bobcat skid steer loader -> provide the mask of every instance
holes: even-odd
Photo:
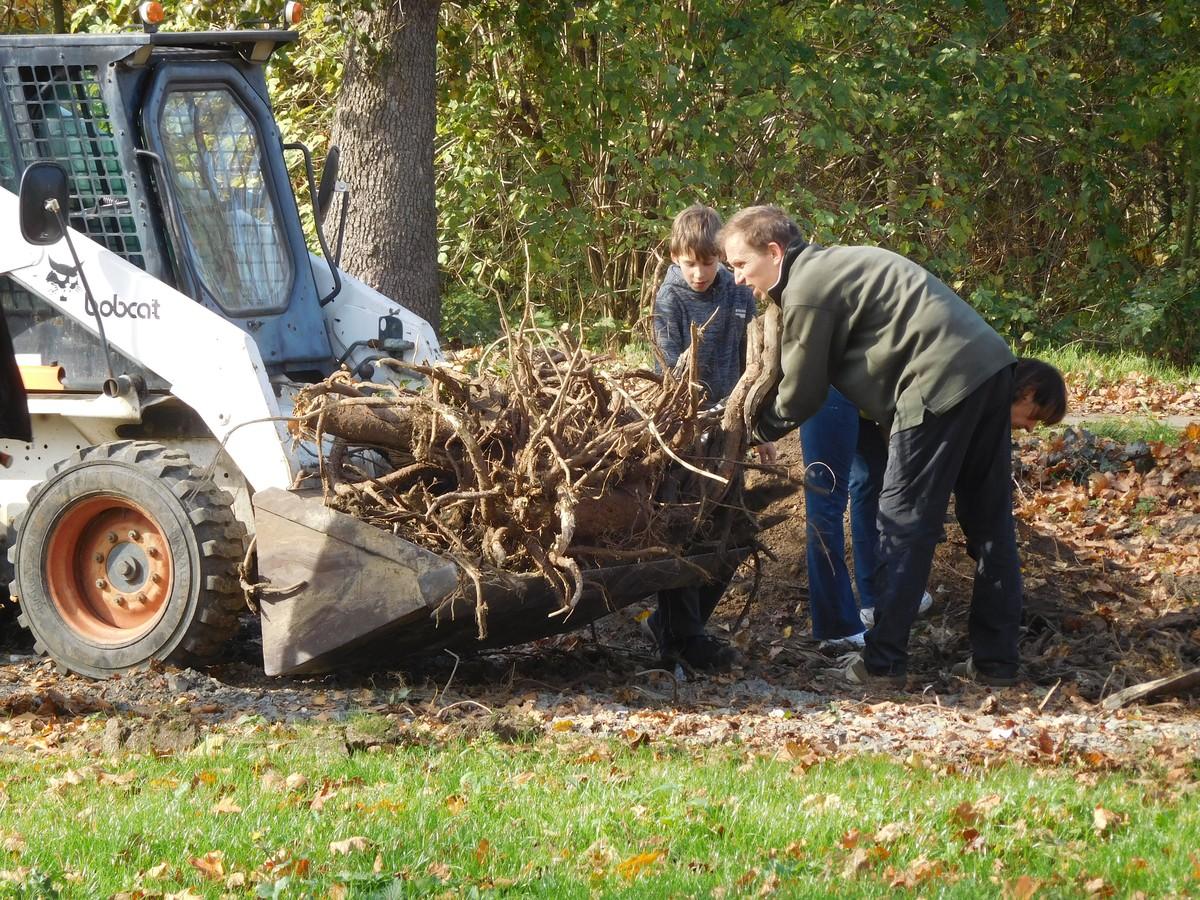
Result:
[[[396,377],[370,361],[383,355],[423,364],[441,359],[436,335],[426,322],[337,269],[327,249],[323,259],[308,252],[283,155],[300,145],[283,145],[268,99],[264,64],[297,34],[276,29],[178,34],[151,30],[127,34],[0,36],[0,298],[30,396],[33,443],[0,442],[15,463],[0,473],[0,532],[9,544],[0,578],[20,604],[19,621],[60,667],[98,678],[159,660],[196,665],[213,659],[233,636],[246,605],[237,570],[255,536],[258,574],[276,588],[260,605],[267,674],[321,671],[444,646],[476,646],[473,614],[456,594],[460,572],[453,562],[324,507],[320,498],[291,490],[299,474],[315,463],[314,447],[293,446],[284,425],[297,389],[345,364],[364,377]],[[573,628],[658,589],[696,582],[700,569],[727,569],[738,560],[711,557],[591,570],[583,600],[569,619],[547,617],[557,604],[537,579],[513,580],[492,587],[489,644],[518,642]],[[318,191],[308,167],[314,212],[323,220],[336,182],[336,154],[331,153]]]

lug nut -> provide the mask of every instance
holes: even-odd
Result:
[[[94,555],[94,561],[98,563],[103,563],[105,558],[104,554],[99,552]]]
[[[95,585],[98,589],[103,590],[107,587],[107,582],[103,579],[96,579]]]
[[[115,604],[121,607],[126,606],[127,602],[126,598],[122,595],[118,595],[114,600]]]
[[[156,584],[160,584],[162,581],[162,576],[156,572],[151,574],[151,581]]]
[[[129,539],[133,541],[140,541],[141,536],[139,532],[131,529],[128,533]]]
[[[139,603],[145,605],[148,601],[148,596],[143,592],[139,592],[135,598]]]
[[[109,543],[116,543],[118,538],[115,532],[109,532],[107,535],[107,539]]]
[[[146,551],[148,555],[152,558],[157,558],[159,555],[159,551],[154,546],[149,546]]]

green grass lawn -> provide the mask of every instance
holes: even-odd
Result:
[[[1089,419],[1081,426],[1096,435],[1109,438],[1123,444],[1142,442],[1161,442],[1171,446],[1179,444],[1183,438],[1183,431],[1166,423],[1152,419],[1133,416],[1127,417],[1108,417],[1100,419]],[[1040,432],[1047,433],[1056,429],[1061,430],[1062,426],[1052,426]]]
[[[991,896],[1038,887],[1042,896],[1082,895],[1101,886],[1156,895],[1200,891],[1200,806],[1194,789],[1199,770],[1101,773],[1008,765],[964,771],[866,756],[798,766],[783,747],[778,760],[756,757],[736,748],[694,750],[675,745],[610,743],[501,744],[491,737],[344,755],[322,752],[319,733],[274,729],[174,757],[130,756],[107,759],[57,755],[0,764],[0,894],[32,896],[154,896],[189,891],[200,896],[376,896],[513,894],[650,896],[875,895],[903,888],[929,896]]]
[[[1075,374],[1085,378],[1087,384],[1096,385],[1118,381],[1133,372],[1151,376],[1160,381],[1175,385],[1183,385],[1200,380],[1200,364],[1185,368],[1172,365],[1165,361],[1126,351],[1102,352],[1082,348],[1077,345],[1068,345],[1061,347],[1040,347],[1024,348],[1019,351],[1021,355],[1039,358],[1057,367],[1066,374]]]

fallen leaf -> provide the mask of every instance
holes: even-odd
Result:
[[[319,811],[323,809],[324,805],[338,793],[334,783],[329,779],[324,779],[321,786],[318,790],[309,804],[309,808],[314,811]]]
[[[877,831],[873,837],[874,841],[879,844],[886,844],[894,841],[901,837],[906,833],[907,829],[905,825],[901,823],[890,823],[883,826]]]
[[[1104,836],[1109,833],[1117,826],[1124,822],[1124,817],[1108,810],[1099,805],[1094,808],[1093,815],[1093,824],[1096,831],[1099,835]]]
[[[1083,885],[1083,889],[1088,896],[1101,897],[1108,897],[1114,895],[1116,890],[1101,877],[1097,877],[1087,880]]]
[[[491,849],[490,843],[486,838],[480,840],[475,849],[475,857],[478,864],[483,865],[490,853]]]
[[[458,815],[465,811],[467,807],[467,802],[465,798],[456,794],[446,797],[445,802],[448,811],[453,815]]]
[[[9,853],[19,854],[23,852],[26,846],[26,842],[23,836],[17,833],[11,834],[4,834],[0,843],[4,850]]]
[[[164,879],[170,876],[171,867],[169,861],[163,861],[143,872],[140,877],[147,879]]]
[[[329,846],[331,853],[338,855],[347,855],[351,853],[363,851],[368,849],[372,846],[372,842],[368,838],[361,836],[354,836],[343,840],[331,842]]]
[[[1009,882],[1006,886],[1005,896],[1014,900],[1028,900],[1036,895],[1040,891],[1041,881],[1026,875],[1022,875],[1013,882]]]
[[[965,800],[952,810],[950,815],[951,819],[964,825],[971,826],[977,823],[980,818],[980,814],[971,802]]]
[[[845,849],[854,849],[859,845],[861,837],[861,832],[855,828],[847,832],[841,837],[839,842],[841,847]]]
[[[295,792],[303,790],[309,785],[309,780],[306,776],[300,773],[292,773],[287,776],[285,780],[285,787],[290,792]]]
[[[945,866],[941,861],[931,860],[921,856],[911,862],[905,871],[894,876],[890,882],[890,887],[897,887],[914,888],[924,882],[940,876],[945,873]]]
[[[665,857],[665,850],[658,849],[630,857],[617,865],[617,872],[628,881],[636,878],[646,869]]]
[[[1037,738],[1037,746],[1038,750],[1041,754],[1049,756],[1054,754],[1055,746],[1053,739],[1050,735],[1047,730],[1043,728],[1039,732]]]
[[[212,808],[211,812],[215,814],[230,814],[242,812],[242,808],[235,802],[231,796],[226,795],[219,800]]]
[[[138,777],[136,771],[131,771],[119,774],[114,774],[102,771],[97,775],[97,783],[104,785],[111,785],[121,787],[129,786]]]
[[[189,863],[210,879],[222,879],[225,873],[223,863],[224,853],[218,849],[207,853],[202,857],[188,857]]]
[[[843,877],[851,878],[856,876],[861,871],[869,866],[871,858],[867,849],[859,847],[847,858],[842,871]]]
[[[782,880],[778,874],[774,872],[770,872],[764,879],[757,893],[759,897],[768,896],[774,893],[780,889],[782,885]]]

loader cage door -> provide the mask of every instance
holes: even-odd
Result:
[[[163,162],[155,172],[159,192],[165,192],[164,212],[174,240],[177,263],[192,295],[253,335],[266,362],[326,360],[331,354],[297,211],[283,159],[280,139],[268,106],[233,66],[217,62],[163,66],[157,73],[143,109],[142,123],[147,143]]]

